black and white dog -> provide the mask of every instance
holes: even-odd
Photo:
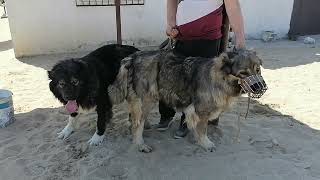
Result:
[[[108,86],[114,82],[120,68],[120,63],[122,59],[139,50],[132,46],[118,45],[113,44],[104,46],[96,50],[81,58],[71,59],[65,60],[58,63],[53,67],[51,71],[48,71],[48,76],[51,81],[49,85],[51,91],[58,100],[65,105],[66,109],[70,114],[68,123],[62,131],[58,135],[59,138],[64,139],[68,138],[75,128],[77,119],[80,113],[92,110],[96,110],[98,115],[96,132],[88,142],[92,145],[99,145],[103,140],[107,122],[109,122],[112,116],[112,105],[109,99],[108,90],[107,91]]]

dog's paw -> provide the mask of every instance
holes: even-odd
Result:
[[[205,147],[208,152],[213,152],[217,149],[216,148],[215,144],[211,142],[211,144]]]
[[[213,152],[217,149],[216,148],[215,144],[211,141],[210,142],[209,138],[205,138],[201,143],[200,141],[200,144],[206,151]]]
[[[152,152],[152,147],[149,146],[145,144],[139,144],[138,146],[138,150],[141,152],[148,153]]]
[[[67,126],[60,132],[56,134],[58,134],[58,138],[61,139],[66,140],[72,133],[74,131],[73,128]]]
[[[103,141],[105,136],[103,135],[99,136],[96,132],[88,142],[91,146],[96,146],[101,145],[101,144]]]

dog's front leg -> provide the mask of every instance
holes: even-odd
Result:
[[[59,139],[63,139],[64,140],[68,138],[74,130],[76,126],[77,118],[78,120],[79,114],[77,113],[72,113],[69,117],[68,123],[62,131],[58,133],[58,137]]]
[[[105,137],[104,132],[105,134],[106,127],[106,123],[109,122],[112,117],[112,107],[110,103],[106,103],[108,104],[100,105],[100,103],[97,107],[97,111],[96,109],[98,115],[96,131],[94,135],[92,137],[88,142],[90,145],[96,145],[94,146],[100,145],[103,141]]]
[[[204,115],[205,116],[199,116],[196,112],[194,106],[192,105],[187,108],[185,112],[186,116],[186,121],[189,129],[193,130],[195,138],[198,144],[204,148],[205,150],[213,152],[215,149],[215,144],[208,138],[207,133],[208,120],[208,116]]]
[[[199,144],[200,145],[208,151],[213,152],[215,149],[215,144],[208,138],[207,133],[208,119],[199,119],[198,123],[196,124],[195,131],[195,135]]]

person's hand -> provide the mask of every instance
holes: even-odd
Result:
[[[176,26],[167,26],[166,31],[167,36],[171,38],[172,39],[174,39],[178,36],[179,32]]]
[[[246,49],[246,47],[244,38],[242,39],[240,39],[236,40],[236,43],[235,48],[238,49]]]

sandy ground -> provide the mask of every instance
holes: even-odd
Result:
[[[249,47],[254,47],[264,60],[263,73],[270,88],[263,98],[252,102],[247,120],[241,120],[240,143],[235,140],[237,133],[237,119],[239,113],[245,114],[246,98],[242,98],[226,113],[222,116],[219,128],[209,127],[209,137],[218,145],[215,153],[204,152],[199,146],[195,145],[191,134],[185,139],[173,140],[173,131],[177,127],[178,121],[169,131],[161,133],[154,130],[144,133],[146,142],[154,148],[153,152],[149,154],[138,153],[131,145],[129,126],[125,104],[114,108],[115,116],[106,131],[107,139],[100,147],[89,147],[86,142],[94,132],[94,121],[96,116],[92,114],[81,118],[80,128],[66,141],[58,140],[56,134],[67,124],[67,116],[64,110],[51,94],[48,88],[48,79],[45,72],[55,63],[64,58],[80,56],[84,53],[41,56],[15,59],[6,20],[0,20],[0,88],[10,89],[14,94],[16,122],[8,127],[0,130],[0,180],[43,180],[67,180],[71,179],[92,180],[112,179],[117,180],[123,179],[136,180],[169,180],[173,179],[190,180],[289,180],[320,180],[320,127],[319,118],[320,104],[318,100],[320,93],[319,71],[320,67],[320,46],[313,48],[300,42],[279,41],[272,43],[262,43],[258,41],[248,41]],[[159,118],[156,110],[149,118],[152,123],[157,123]]]

